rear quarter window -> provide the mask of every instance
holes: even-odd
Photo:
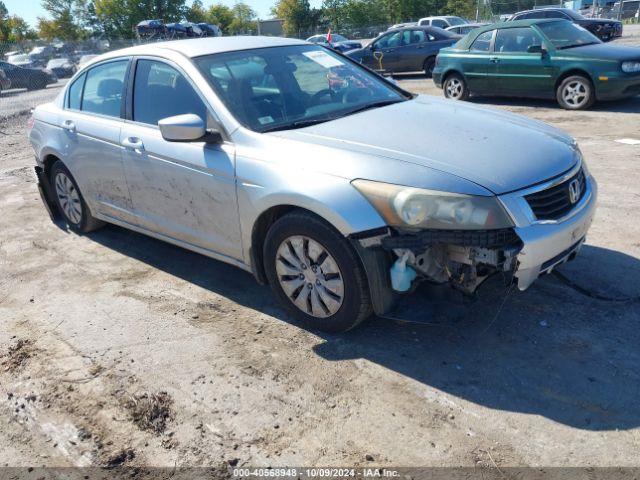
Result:
[[[86,74],[82,74],[81,76],[77,78],[69,88],[68,95],[68,103],[67,105],[69,109],[80,110],[82,97],[82,92],[86,76]]]
[[[474,41],[470,47],[470,51],[485,52],[489,51],[492,38],[493,34],[495,30],[485,32],[479,35]]]

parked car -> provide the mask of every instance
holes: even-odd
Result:
[[[418,22],[418,26],[431,26],[440,28],[445,29],[449,27],[455,26],[462,25],[469,23],[466,19],[456,16],[433,16],[421,18]]]
[[[0,94],[1,94],[3,90],[7,90],[11,87],[11,83],[7,76],[6,75],[3,70],[0,69]]]
[[[597,100],[607,100],[631,97],[640,94],[640,48],[620,45],[606,44],[584,29],[566,20],[524,20],[499,23],[475,30],[453,47],[441,50],[438,56],[433,76],[435,83],[443,88],[446,98],[465,99],[471,94],[496,95],[542,98],[555,98],[563,108],[574,110],[588,108]]]
[[[362,43],[358,41],[350,40],[341,35],[332,33],[330,42],[327,34],[321,34],[310,37],[305,41],[317,44],[321,44],[338,51],[343,52],[360,48],[362,48]]]
[[[462,37],[435,27],[417,27],[405,27],[385,32],[362,48],[347,52],[346,55],[372,69],[392,73],[419,71],[424,71],[427,76],[431,76],[435,63],[435,59],[440,49],[450,46]]]
[[[51,59],[47,64],[46,68],[51,71],[59,78],[64,78],[71,77],[76,70],[75,66],[71,59],[66,57]]]
[[[541,8],[543,9],[530,10],[516,13],[511,17],[510,21],[530,19],[562,19],[570,21],[588,30],[603,41],[608,41],[614,38],[622,36],[623,27],[620,21],[608,19],[599,19],[587,18],[575,11],[567,8]]]
[[[464,24],[456,26],[447,27],[445,30],[449,31],[455,34],[463,36],[466,35],[474,29],[488,25],[488,23],[467,23],[469,24]]]
[[[25,68],[5,62],[0,61],[0,70],[2,70],[10,81],[12,88],[26,88],[30,90],[43,89],[49,84],[56,83],[58,79],[53,72],[46,70],[31,68]]]
[[[34,65],[33,66],[39,67],[43,67],[47,62],[54,52],[54,47],[48,45],[46,46],[39,46],[35,47],[29,52],[29,56]]]
[[[294,39],[259,37],[224,37],[217,40],[197,39],[140,45],[106,54],[79,71],[54,101],[35,108],[29,137],[36,154],[39,187],[47,206],[55,206],[70,229],[84,234],[109,222],[146,234],[240,267],[267,284],[295,320],[326,332],[349,330],[373,313],[383,315],[392,307],[396,292],[408,292],[419,279],[451,285],[471,293],[492,273],[513,274],[520,289],[527,289],[538,277],[577,255],[595,212],[597,187],[574,140],[560,130],[521,116],[410,94],[337,52]]]

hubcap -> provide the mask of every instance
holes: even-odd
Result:
[[[463,89],[462,83],[456,78],[448,80],[446,88],[447,94],[449,98],[457,99],[461,96]]]
[[[343,278],[336,262],[329,252],[320,244],[311,238],[304,236],[291,236],[284,240],[279,247],[276,254],[276,271],[281,288],[293,303],[302,311],[314,317],[321,318],[329,317],[337,312],[342,304],[344,295],[344,285]]]
[[[59,203],[64,213],[68,220],[75,224],[79,224],[82,217],[82,208],[78,192],[69,178],[64,173],[58,172],[55,178],[55,189]]]
[[[562,96],[564,101],[569,105],[573,107],[579,107],[583,105],[587,102],[588,98],[588,88],[583,82],[579,81],[572,81],[565,86],[562,92]]]

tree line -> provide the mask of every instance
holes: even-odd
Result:
[[[0,41],[18,41],[35,38],[69,40],[78,40],[92,37],[131,38],[135,35],[135,27],[141,20],[160,19],[167,23],[186,20],[196,23],[204,22],[218,25],[226,35],[257,33],[257,14],[244,0],[238,0],[232,8],[220,2],[206,8],[201,0],[194,0],[188,7],[185,0],[42,0],[42,6],[48,17],[39,17],[35,29],[17,15],[11,15],[4,3],[0,0]],[[372,26],[380,26],[409,21],[432,15],[456,15],[472,19],[479,13],[480,18],[530,8],[535,4],[534,0],[324,0],[320,8],[312,8],[308,0],[276,0],[271,12],[275,17],[283,20],[284,34],[291,36],[301,36],[308,32],[331,28],[334,32],[338,32]]]

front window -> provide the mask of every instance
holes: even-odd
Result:
[[[493,36],[494,30],[481,33],[472,44],[470,48],[471,51],[484,52],[488,52],[490,49],[491,41]]]
[[[498,30],[495,41],[494,50],[495,52],[506,53],[527,53],[531,47],[541,47],[542,43],[540,38],[530,27],[525,27],[523,28],[510,28]]]
[[[259,132],[296,128],[339,118],[363,110],[406,100],[405,96],[378,76],[325,49],[312,46],[289,46],[248,50],[210,55],[198,58],[195,61],[217,94],[236,118],[246,127]]]
[[[559,22],[540,23],[537,26],[552,44],[558,49],[564,49],[600,43],[602,43],[598,38],[583,28],[573,23],[566,21],[557,21]]]
[[[197,115],[204,121],[208,120],[206,107],[200,97],[183,75],[174,68],[162,62],[152,60],[142,59],[137,62],[133,95],[133,121],[153,125],[157,125],[160,119],[189,113]]]

